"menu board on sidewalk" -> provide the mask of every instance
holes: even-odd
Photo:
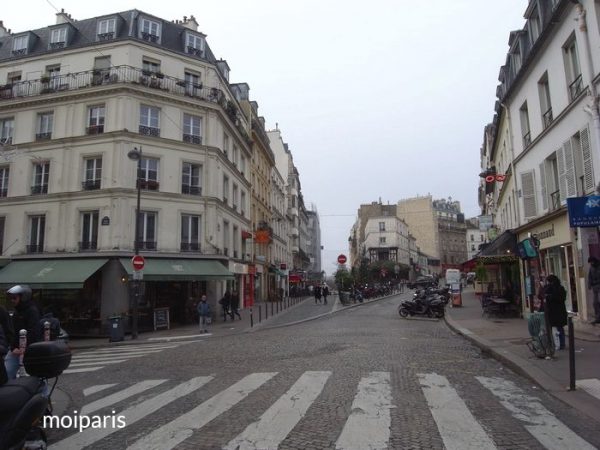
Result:
[[[166,308],[158,308],[154,309],[154,329],[155,331],[160,328],[165,328],[170,329],[170,325],[169,308],[165,307]]]

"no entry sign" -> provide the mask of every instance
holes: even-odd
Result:
[[[145,264],[145,260],[143,256],[141,255],[134,255],[132,259],[132,264],[133,268],[135,271],[139,271],[143,269]]]
[[[341,264],[345,264],[347,260],[347,258],[344,254],[340,254],[337,259],[338,263]]]

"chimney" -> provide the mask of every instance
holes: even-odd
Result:
[[[193,31],[198,31],[198,25],[199,25],[193,15],[188,18],[187,16],[183,16],[183,20],[181,23],[184,27],[189,29]]]
[[[4,26],[3,21],[0,20],[0,37],[5,37],[9,35],[10,35],[10,30],[9,30]]]
[[[61,24],[70,23],[72,20],[71,16],[65,12],[63,7],[60,12],[56,14],[56,24]]]

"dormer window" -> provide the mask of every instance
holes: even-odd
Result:
[[[113,18],[109,19],[103,19],[98,22],[97,36],[99,41],[114,39],[116,32],[116,19]]]
[[[59,28],[51,30],[51,37],[49,47],[50,49],[61,48],[65,47],[67,39],[67,27]]]
[[[146,19],[141,19],[140,36],[143,40],[150,41],[148,42],[158,43],[160,39],[160,23]]]
[[[514,50],[511,54],[512,63],[513,75],[516,76],[521,68],[522,62],[520,50],[520,46],[517,45]]]
[[[201,57],[203,56],[204,48],[204,41],[203,37],[189,33],[187,33],[186,44],[186,53]]]
[[[28,45],[28,40],[29,36],[27,35],[22,35],[24,36],[19,36],[14,38],[13,43],[13,49],[12,51],[13,55],[22,55],[27,53]]]

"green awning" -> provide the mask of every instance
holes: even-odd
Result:
[[[282,277],[285,277],[286,275],[285,273],[274,267],[269,267],[269,272],[274,273]]]
[[[223,280],[234,279],[234,274],[217,261],[211,260],[177,259],[168,259],[146,258],[143,273],[143,279],[146,281],[183,281],[206,280]],[[133,275],[133,269],[131,259],[123,258],[119,260],[129,275]]]
[[[84,281],[92,275],[109,260],[105,258],[95,259],[64,259],[26,260],[17,260],[10,263],[0,271],[0,285],[26,284],[35,289],[79,289],[83,287]]]

